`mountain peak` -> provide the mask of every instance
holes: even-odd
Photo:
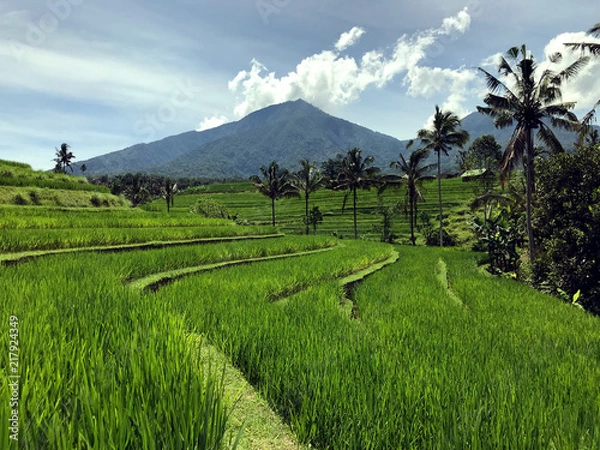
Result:
[[[238,121],[200,132],[186,133],[146,144],[138,144],[120,151],[86,161],[87,174],[93,175],[138,172],[154,173],[177,177],[198,177],[217,178],[246,177],[257,172],[261,166],[276,159],[282,166],[294,171],[300,159],[322,162],[357,145],[386,165],[397,157],[404,145],[396,139],[367,129],[330,115],[302,99],[296,99],[254,111]]]

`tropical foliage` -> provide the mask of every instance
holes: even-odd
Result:
[[[309,200],[310,194],[323,187],[325,181],[319,170],[316,169],[316,163],[312,163],[307,160],[300,160],[301,169],[293,174],[291,177],[291,181],[297,191],[303,195],[305,200],[305,234],[309,234],[309,225],[311,222],[309,215]]]
[[[67,167],[71,169],[71,173],[73,170],[71,164],[72,159],[76,159],[74,155],[70,150],[70,146],[66,143],[62,143],[59,150],[55,148],[55,158],[52,160],[55,162],[55,166],[54,171],[57,173],[66,173]]]
[[[260,169],[262,177],[255,175],[250,178],[259,192],[271,199],[272,226],[275,226],[275,201],[282,198],[299,196],[298,191],[292,183],[290,175],[287,169],[281,169],[274,160],[269,166],[262,166]]]
[[[536,283],[554,293],[566,293],[569,300],[580,291],[580,303],[600,314],[600,177],[600,146],[582,148],[574,154],[563,154],[555,155],[539,164],[537,202],[534,212],[534,223],[538,231],[540,242],[540,258],[536,265]]]
[[[451,149],[456,146],[461,148],[469,141],[469,135],[467,131],[460,129],[460,121],[457,115],[450,111],[442,111],[436,104],[432,127],[425,129],[418,130],[417,137],[420,139],[424,149],[436,152],[437,156],[438,201],[439,203],[439,245],[443,247],[443,213],[442,200],[441,177],[441,154],[448,156]]]
[[[408,206],[404,211],[408,210],[410,229],[410,238],[412,245],[416,245],[415,228],[419,202],[424,202],[425,200],[421,192],[423,182],[433,178],[430,174],[431,170],[435,168],[436,164],[426,164],[430,151],[424,148],[413,151],[407,160],[400,152],[398,161],[390,162],[390,167],[397,169],[401,175],[389,175],[382,177],[382,185],[381,192],[389,187],[399,188],[404,186],[406,191],[405,202]]]
[[[353,201],[353,211],[354,237],[356,240],[358,236],[357,225],[357,191],[360,189],[369,189],[378,183],[376,176],[380,170],[379,168],[372,166],[374,159],[371,155],[363,158],[361,149],[356,147],[349,151],[342,161],[340,167],[340,171],[336,183],[336,189],[342,190],[346,190],[352,195]]]
[[[574,77],[587,61],[588,57],[581,57],[560,72],[540,68],[533,57],[524,46],[510,48],[505,56],[501,56],[497,67],[499,78],[482,68],[478,68],[485,76],[489,92],[484,99],[485,107],[478,106],[478,111],[494,118],[494,122],[497,128],[515,127],[502,159],[500,168],[501,178],[506,181],[510,172],[524,161],[527,181],[527,201],[526,214],[528,238],[528,252],[531,260],[535,259],[535,237],[532,221],[533,195],[535,190],[535,160],[534,133],[552,152],[563,152],[562,145],[553,132],[550,125],[567,130],[577,130],[579,123],[576,116],[571,111],[576,105],[572,102],[562,102],[561,84]],[[563,59],[560,52],[550,56],[550,62],[557,63]]]

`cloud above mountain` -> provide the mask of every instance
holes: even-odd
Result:
[[[228,84],[229,89],[239,100],[233,111],[235,117],[240,118],[252,112],[270,105],[301,98],[325,110],[338,105],[345,105],[357,100],[364,91],[370,88],[380,89],[399,77],[404,76],[403,80],[409,95],[426,97],[433,92],[448,92],[445,106],[463,111],[462,103],[473,79],[477,76],[471,68],[444,69],[422,65],[430,55],[439,54],[447,43],[468,31],[471,20],[468,9],[464,8],[454,16],[445,18],[439,27],[402,35],[392,47],[391,51],[371,50],[357,57],[347,55],[347,50],[356,45],[366,32],[363,28],[355,27],[341,35],[333,47],[307,57],[298,64],[294,71],[279,76],[256,59],[252,59],[249,70],[241,70]],[[222,122],[223,117],[204,119],[203,126]]]

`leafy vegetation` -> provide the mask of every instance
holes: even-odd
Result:
[[[588,57],[583,56],[558,73],[547,68],[543,70],[539,68],[534,58],[523,44],[522,48],[514,47],[508,50],[506,54],[508,60],[502,56],[498,64],[499,79],[482,68],[478,69],[484,73],[489,91],[484,100],[486,107],[478,107],[478,111],[494,118],[495,125],[500,128],[511,127],[516,121],[516,126],[504,153],[501,164],[501,178],[505,180],[512,169],[525,158],[525,169],[527,185],[526,219],[528,238],[528,253],[531,260],[535,259],[535,236],[532,220],[533,198],[535,187],[535,161],[534,130],[538,130],[537,135],[552,152],[564,152],[562,145],[545,121],[550,121],[554,127],[574,131],[578,129],[579,123],[576,116],[570,111],[576,106],[573,102],[562,102],[561,84],[576,75],[581,68],[588,62]],[[561,53],[555,53],[549,57],[551,62],[558,63],[563,59]]]
[[[567,301],[572,301],[576,293],[581,292],[579,303],[600,314],[600,177],[600,147],[580,148],[575,154],[559,154],[539,163],[537,190],[537,202],[534,214],[534,219],[538,233],[540,245],[540,258],[536,263],[536,283],[553,293],[563,295]]]
[[[268,197],[271,201],[271,209],[272,225],[275,226],[275,201],[284,198],[296,197],[300,195],[293,184],[287,169],[281,169],[274,160],[270,165],[261,167],[262,178],[256,175],[252,176],[251,180],[260,193]]]
[[[438,202],[439,210],[439,244],[441,248],[444,244],[443,221],[442,187],[441,182],[441,154],[448,156],[451,149],[455,146],[462,148],[469,140],[469,136],[468,132],[460,128],[460,120],[452,111],[442,111],[436,104],[433,120],[433,126],[429,129],[422,129],[417,132],[417,136],[420,140],[424,149],[433,150],[437,155]]]

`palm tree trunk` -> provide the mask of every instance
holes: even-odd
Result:
[[[526,200],[526,222],[528,237],[528,252],[530,261],[533,262],[535,258],[535,250],[534,231],[532,225],[532,210],[533,196],[535,189],[535,180],[534,178],[535,174],[534,167],[534,151],[533,134],[531,129],[527,129],[527,157],[526,180],[527,187]]]
[[[438,162],[437,167],[438,189],[439,211],[439,237],[440,247],[443,247],[443,211],[442,202],[441,179],[441,150],[437,150]]]
[[[356,188],[357,187],[353,188],[353,203],[354,223],[354,238],[357,239],[357,213],[356,209],[357,199],[357,190]]]
[[[416,240],[414,234],[414,207],[413,209],[415,196],[414,189],[411,188],[409,192],[409,203],[410,203],[409,207],[410,225],[411,241],[413,246],[417,245],[416,244]]]
[[[275,200],[273,197],[271,200],[272,218],[272,226],[275,226]]]
[[[305,194],[305,234],[308,235],[309,233],[309,194],[307,191]]]

